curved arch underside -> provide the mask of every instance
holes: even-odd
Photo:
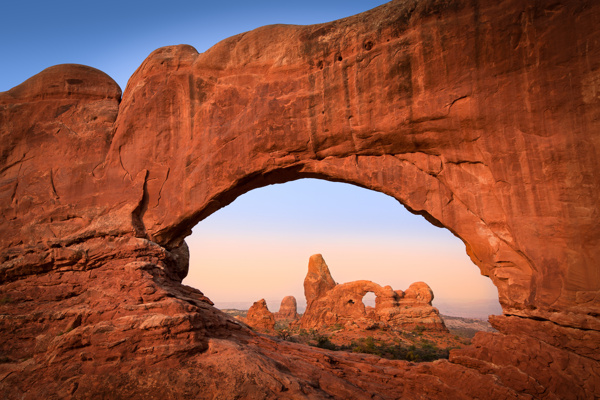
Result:
[[[0,255],[2,354],[8,362],[0,365],[0,387],[3,391],[36,398],[36,383],[45,379],[44,391],[82,397],[110,393],[138,397],[150,388],[158,393],[235,393],[252,397],[347,396],[416,397],[424,393],[432,398],[509,397],[579,398],[600,396],[600,286],[598,217],[600,141],[600,4],[592,1],[565,1],[547,4],[512,1],[450,1],[396,1],[350,18],[314,26],[268,26],[224,40],[201,55],[188,45],[161,48],[152,53],[132,76],[123,95],[112,79],[94,68],[72,65],[51,67],[0,96],[1,145],[0,170]],[[356,355],[308,350],[253,334],[215,309],[200,292],[179,284],[187,272],[187,249],[183,241],[196,223],[252,188],[306,177],[351,183],[391,195],[410,210],[461,237],[472,260],[497,285],[504,314],[491,320],[500,333],[478,334],[473,347],[452,352],[450,360],[417,366]],[[169,369],[168,381],[150,365]]]

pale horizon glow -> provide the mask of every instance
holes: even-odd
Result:
[[[498,303],[497,290],[489,278],[483,276],[467,255],[464,244],[447,229],[437,228],[420,216],[409,213],[400,203],[390,196],[351,185],[312,179],[302,180],[256,189],[239,197],[230,205],[214,213],[195,227],[191,236],[186,238],[190,251],[190,272],[184,283],[202,290],[217,306],[238,302],[249,304],[265,297],[270,311],[277,311],[282,298],[288,295],[295,295],[300,308],[305,305],[303,283],[310,255],[321,252],[328,265],[335,281],[341,283],[359,280],[371,280],[383,286],[390,285],[395,289],[406,290],[412,282],[424,281],[433,289],[435,297],[434,303]]]

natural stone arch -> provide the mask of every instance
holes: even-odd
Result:
[[[361,300],[367,311],[368,307],[375,307],[376,303],[372,305],[368,304],[367,303],[367,302],[371,303],[370,302],[372,299],[375,303],[377,300],[377,296],[374,291],[370,291],[364,294]]]
[[[236,325],[205,305],[201,295],[177,284],[185,273],[186,253],[182,243],[192,226],[249,189],[308,176],[351,183],[391,195],[408,208],[461,237],[472,260],[497,285],[505,316],[492,320],[503,335],[481,335],[480,346],[430,368],[453,385],[465,369],[479,378],[469,381],[511,398],[515,390],[535,396],[584,397],[600,396],[597,371],[599,334],[598,197],[599,65],[597,2],[564,1],[553,5],[486,1],[442,3],[427,1],[396,1],[355,17],[316,26],[270,26],[227,39],[201,55],[188,45],[163,48],[152,53],[131,78],[121,101],[119,88],[105,73],[82,66],[54,66],[0,96],[1,145],[0,230],[2,290],[17,299],[18,308],[2,304],[9,344],[23,331],[60,335],[55,344],[30,345],[31,336],[6,349],[16,357],[47,354],[66,365],[78,355],[65,342],[90,334],[108,352],[136,355],[136,346],[121,350],[127,327],[134,326],[141,344],[153,336],[144,330],[184,324],[197,351],[208,351],[210,338],[229,336]],[[44,315],[42,310],[73,310],[74,299],[97,309],[111,305],[89,299],[83,287],[100,285],[93,274],[120,281],[89,292],[102,293],[127,287],[116,294],[127,300],[136,299],[139,284],[155,300],[168,293],[163,316],[140,317],[144,322],[121,323],[112,348],[103,333],[88,326],[96,321],[86,313],[73,316],[68,333],[58,323],[42,328],[22,315]],[[414,378],[416,391],[431,386],[417,367],[401,376]],[[182,332],[157,357],[167,363],[171,349],[186,347]],[[67,284],[67,295],[40,296],[42,282],[50,292]],[[368,392],[373,384],[367,376],[354,382]],[[2,384],[11,385],[17,375],[9,372]],[[28,370],[23,379],[36,382],[36,373]],[[530,361],[514,372],[519,356]],[[516,350],[508,356],[498,350],[508,346]],[[501,382],[490,381],[489,366]],[[80,381],[87,386],[102,380]],[[549,373],[547,358],[555,361]]]
[[[304,281],[304,291],[307,304],[305,312],[299,322],[299,326],[304,329],[320,329],[335,326],[340,326],[350,329],[389,329],[412,330],[419,325],[435,331],[448,332],[436,308],[432,307],[433,293],[430,287],[424,282],[414,282],[405,291],[395,290],[390,285],[382,286],[369,280],[361,280],[343,283],[335,283],[322,254],[314,254],[309,258],[308,271]],[[363,298],[368,293],[373,293],[375,297],[375,306],[368,309],[363,302]]]

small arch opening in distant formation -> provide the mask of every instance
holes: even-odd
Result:
[[[376,304],[376,296],[374,292],[367,292],[363,297],[362,301],[365,307],[365,309],[369,309],[367,308],[370,307],[374,308]]]

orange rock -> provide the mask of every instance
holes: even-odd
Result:
[[[315,254],[310,257],[308,267],[308,272],[304,281],[304,291],[308,309],[314,301],[321,297],[330,290],[336,286],[336,284],[331,275],[327,265],[324,260],[321,254]]]
[[[396,0],[360,15],[313,26],[269,26],[229,38],[200,55],[190,46],[173,46],[155,50],[132,76],[123,95],[113,80],[94,68],[66,65],[49,68],[0,96],[0,360],[0,392],[7,398],[144,398],[229,397],[250,398],[599,398],[600,254],[598,222],[600,190],[600,90],[600,1],[568,0],[557,2]],[[187,267],[183,242],[195,224],[253,188],[309,177],[340,181],[383,192],[436,225],[446,228],[462,240],[472,261],[496,284],[505,317],[492,320],[500,333],[476,335],[474,347],[452,352],[450,360],[418,365],[380,360],[370,356],[328,352],[275,341],[251,332],[211,306],[205,295],[180,283]]]
[[[256,329],[264,331],[271,331],[274,329],[275,319],[273,314],[269,311],[265,300],[262,299],[253,303],[253,304],[248,311],[245,321],[248,325]]]
[[[411,330],[419,326],[429,330],[448,332],[439,314],[438,310],[431,305],[433,298],[433,293],[428,285],[423,282],[413,283],[406,292],[395,291],[389,286],[383,287],[373,282],[364,280],[334,285],[325,290],[322,282],[333,282],[329,269],[321,254],[311,256],[309,263],[309,270],[304,282],[304,286],[307,299],[307,308],[299,323],[301,327],[307,329],[313,328],[317,329],[326,328],[338,324],[348,327],[371,328],[375,326]],[[374,308],[364,306],[363,298],[369,291],[376,295]],[[308,301],[309,295],[313,300]]]
[[[297,304],[296,300],[294,296],[287,296],[283,298],[278,312],[274,313],[275,320],[277,321],[281,320],[290,321],[294,321],[300,318],[297,312]]]

